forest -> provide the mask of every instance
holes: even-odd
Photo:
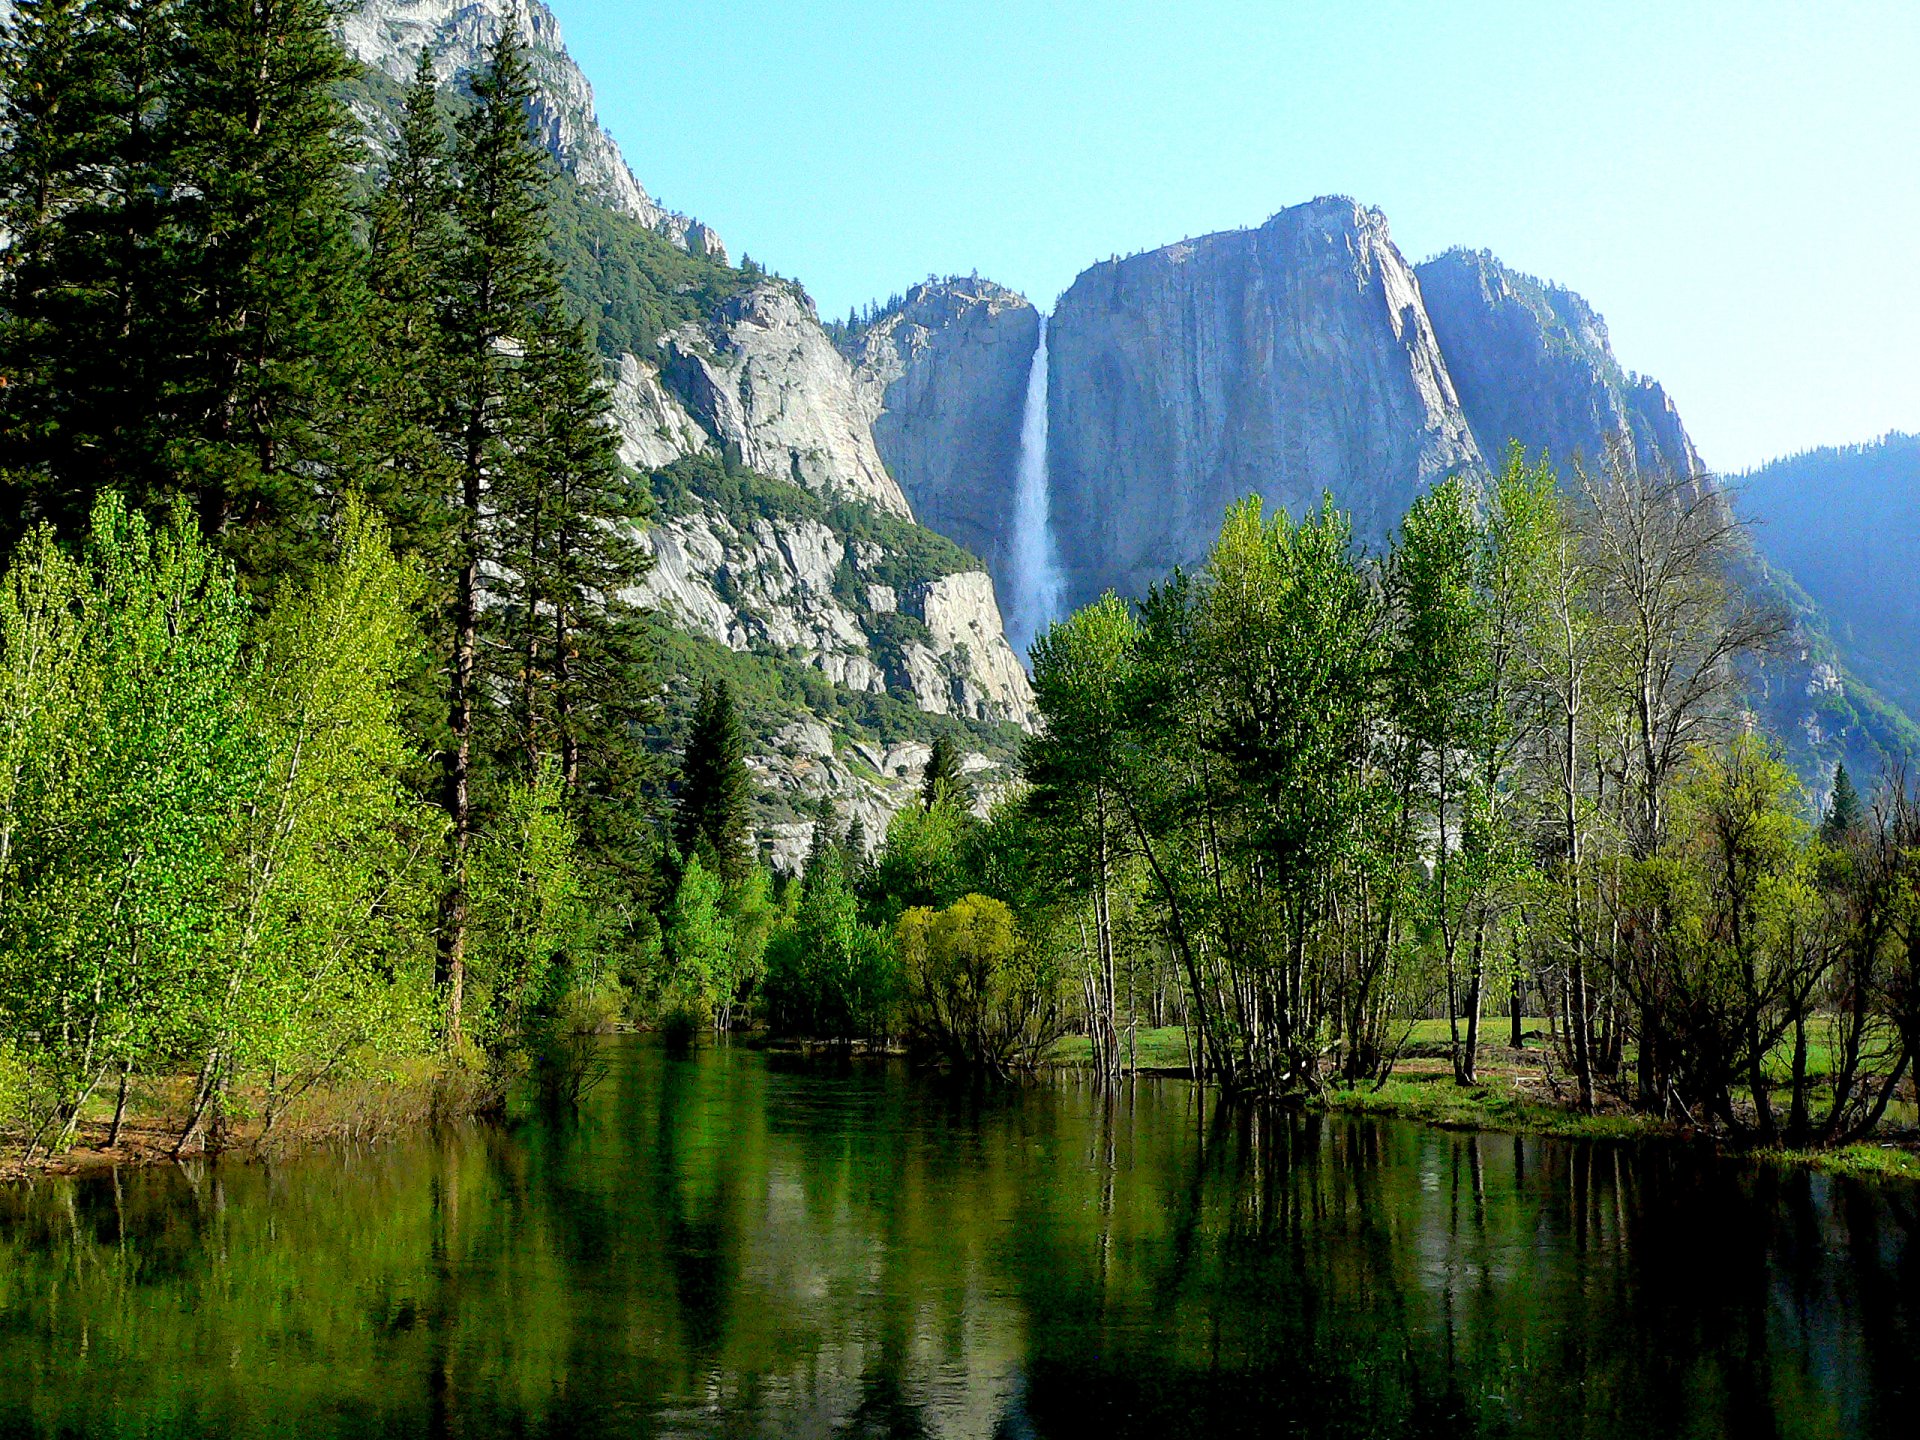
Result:
[[[716,460],[638,476],[623,466],[592,324],[556,249],[576,215],[529,123],[529,62],[511,29],[457,100],[423,59],[394,134],[372,149],[342,94],[355,77],[323,0],[22,0],[0,48],[0,546],[0,1129],[31,1159],[118,1140],[131,1115],[163,1116],[169,1154],[578,1096],[596,1079],[595,1037],[619,1024],[911,1053],[954,1070],[1000,1080],[1063,1061],[1076,1035],[1102,1084],[1137,1070],[1142,1031],[1179,1028],[1185,1066],[1235,1100],[1297,1104],[1380,1087],[1437,1018],[1454,1084],[1477,1086],[1492,1023],[1545,1020],[1551,1083],[1572,1110],[1622,1109],[1769,1145],[1832,1147],[1871,1135],[1903,1103],[1920,1028],[1920,795],[1893,770],[1864,798],[1842,770],[1818,807],[1746,708],[1786,630],[1740,581],[1746,537],[1712,482],[1641,474],[1617,455],[1561,471],[1516,449],[1497,477],[1450,479],[1421,495],[1384,555],[1365,554],[1332,504],[1295,519],[1248,500],[1229,511],[1207,562],[1134,602],[1110,595],[1051,627],[1031,654],[1041,725],[1022,745],[1017,784],[977,796],[953,737],[932,745],[921,793],[877,835],[823,810],[802,874],[773,874],[754,847],[746,729],[726,678],[708,678],[678,755],[661,753],[659,629],[624,597],[648,563],[638,535],[655,503],[685,489],[763,507],[765,484]],[[933,572],[964,558],[915,531],[896,547]]]

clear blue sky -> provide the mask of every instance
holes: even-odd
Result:
[[[1621,362],[1665,382],[1712,467],[1729,471],[1796,449],[1920,427],[1920,3],[1454,3],[1047,0],[1015,4],[851,0],[550,0],[639,179],[664,202],[714,224],[731,247],[803,282],[829,316],[933,274],[981,272],[1046,304],[1092,261],[1262,219],[1315,194],[1348,193],[1387,212],[1398,244],[1414,260],[1462,242],[1584,293],[1608,319]]]

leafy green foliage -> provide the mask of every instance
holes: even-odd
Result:
[[[1065,1029],[1067,989],[1064,972],[1044,950],[1031,946],[1018,934],[1012,910],[1001,900],[970,893],[941,911],[915,907],[902,916],[896,929],[905,989],[905,1022],[911,1035],[956,1068],[1008,1073],[1036,1068]]]
[[[894,947],[885,931],[861,922],[857,900],[848,885],[838,856],[830,852],[819,872],[809,880],[792,925],[778,932],[767,945],[765,990],[767,1017],[776,1032],[816,1039],[884,1041],[895,1029],[900,988],[899,966]]]

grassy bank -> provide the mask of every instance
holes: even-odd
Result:
[[[1396,1117],[1448,1129],[1586,1139],[1713,1138],[1607,1101],[1596,1114],[1587,1115],[1548,1079],[1546,1021],[1526,1020],[1521,1050],[1483,1041],[1477,1086],[1455,1084],[1447,1051],[1448,1025],[1444,1020],[1417,1022],[1404,1055],[1384,1085],[1329,1089],[1318,1102],[1328,1112]],[[1828,1150],[1755,1150],[1743,1152],[1763,1163],[1806,1167],[1868,1179],[1920,1181],[1920,1137],[1904,1131],[1888,1141],[1859,1143]],[[1188,1075],[1187,1036],[1180,1026],[1138,1031],[1138,1070],[1143,1074]],[[1056,1047],[1052,1060],[1061,1066],[1084,1067],[1091,1062],[1091,1046],[1086,1036],[1069,1036]],[[1509,1038],[1505,1019],[1482,1034]]]
[[[474,1072],[440,1059],[416,1059],[387,1073],[344,1080],[313,1088],[286,1107],[269,1127],[260,1112],[261,1095],[242,1093],[243,1110],[227,1117],[218,1148],[221,1153],[246,1158],[269,1158],[316,1146],[381,1144],[438,1120],[469,1117],[490,1097]],[[70,1175],[170,1161],[188,1119],[195,1077],[184,1075],[138,1079],[131,1084],[117,1140],[112,1133],[117,1096],[111,1088],[96,1093],[82,1110],[72,1146],[24,1163],[24,1146],[20,1142],[0,1143],[0,1181],[18,1180],[28,1174]]]

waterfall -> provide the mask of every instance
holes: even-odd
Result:
[[[1008,637],[1018,655],[1025,659],[1032,643],[1061,612],[1065,582],[1051,520],[1048,457],[1048,318],[1042,315],[1025,395],[1010,547]]]

